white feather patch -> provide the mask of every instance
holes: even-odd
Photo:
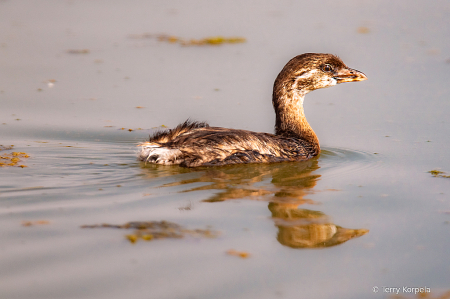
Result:
[[[317,69],[313,69],[313,70],[308,71],[304,73],[300,76],[299,76],[295,79],[299,80],[297,79],[302,79],[310,77],[319,71]]]
[[[169,165],[174,164],[178,164],[182,161],[177,161],[178,156],[181,155],[181,151],[178,149],[172,149],[159,146],[155,144],[151,144],[145,145],[140,145],[141,149],[138,154],[138,159],[142,161],[160,164]]]

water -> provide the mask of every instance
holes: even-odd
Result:
[[[448,73],[450,66],[448,0],[430,3],[349,1],[344,4],[326,0],[319,3],[284,1],[217,3],[202,1],[161,3],[113,1],[34,1],[0,1],[0,144],[14,148],[0,151],[1,156],[23,151],[29,155],[13,167],[0,167],[0,298],[393,298],[383,287],[428,287],[433,298],[449,290],[449,178],[433,177],[428,171],[435,169],[450,173],[448,118],[450,111]],[[308,94],[305,103],[307,118],[321,140],[323,151],[319,157],[306,162],[190,169],[173,166],[146,165],[135,160],[136,145],[162,125],[172,127],[189,117],[218,126],[272,132],[274,121],[270,95],[274,78],[289,58],[304,52],[331,52],[339,55],[349,66],[363,71],[370,80],[355,84],[346,84]],[[170,221],[190,230],[201,229],[220,234],[215,238],[187,235],[183,238],[131,242],[125,235],[134,235],[134,229],[96,228],[88,229],[81,226],[106,223],[120,225],[137,221]],[[187,47],[151,39],[131,39],[129,35],[148,33],[166,33],[188,39],[220,35],[246,37],[247,43],[197,47]],[[245,258],[226,253],[231,249],[243,253]],[[400,289],[401,298],[418,298]],[[73,54],[66,51],[86,49],[88,53]]]

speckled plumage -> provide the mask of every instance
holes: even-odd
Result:
[[[366,76],[360,72],[349,68],[336,56],[329,54],[306,53],[295,57],[288,62],[275,80],[272,100],[276,115],[275,134],[263,133],[216,127],[210,127],[207,123],[187,121],[173,129],[156,133],[150,137],[150,140],[139,145],[141,149],[138,156],[139,160],[152,163],[168,165],[178,164],[185,167],[212,166],[247,163],[260,163],[307,160],[317,155],[320,151],[318,138],[308,123],[304,114],[303,105],[304,96],[310,91],[335,85],[339,83],[366,80]]]

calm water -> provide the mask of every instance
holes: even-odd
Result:
[[[450,2],[368,1],[262,1],[217,2],[207,1],[174,1],[162,3],[137,1],[0,1],[0,145],[0,155],[11,159],[14,151],[29,155],[14,166],[0,167],[0,298],[359,298],[394,298],[383,287],[400,288],[401,298],[419,298],[403,291],[403,287],[428,287],[433,299],[449,290],[450,264],[450,178],[432,176],[428,171],[436,169],[450,175],[449,138]],[[271,105],[271,90],[274,78],[289,59],[304,52],[329,52],[339,55],[349,66],[365,72],[369,81],[342,85],[308,94],[305,103],[307,117],[320,139],[324,152],[317,158],[306,162],[191,169],[137,163],[135,145],[161,126],[172,127],[188,118],[208,121],[211,125],[273,132],[274,117]],[[130,229],[80,227],[104,223],[119,225],[141,221],[170,221],[190,231],[198,229],[212,231],[215,238],[187,233],[184,238],[130,241],[137,231]],[[166,34],[186,39],[198,39],[220,35],[246,38],[248,42],[215,46],[186,46],[150,38],[146,34]],[[231,249],[245,256],[229,254]]]

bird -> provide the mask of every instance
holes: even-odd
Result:
[[[341,83],[368,80],[364,73],[348,67],[339,57],[332,54],[314,53],[304,53],[293,58],[288,62],[277,76],[273,86],[272,103],[276,114],[275,129],[275,134],[210,126],[205,122],[193,121],[189,119],[172,129],[157,132],[150,136],[149,140],[139,144],[138,160],[148,163],[167,165],[178,165],[184,167],[217,166],[248,163],[265,163],[291,161],[304,161],[317,156],[320,152],[319,139],[309,124],[305,116],[303,105],[305,95],[314,90],[334,86]]]

